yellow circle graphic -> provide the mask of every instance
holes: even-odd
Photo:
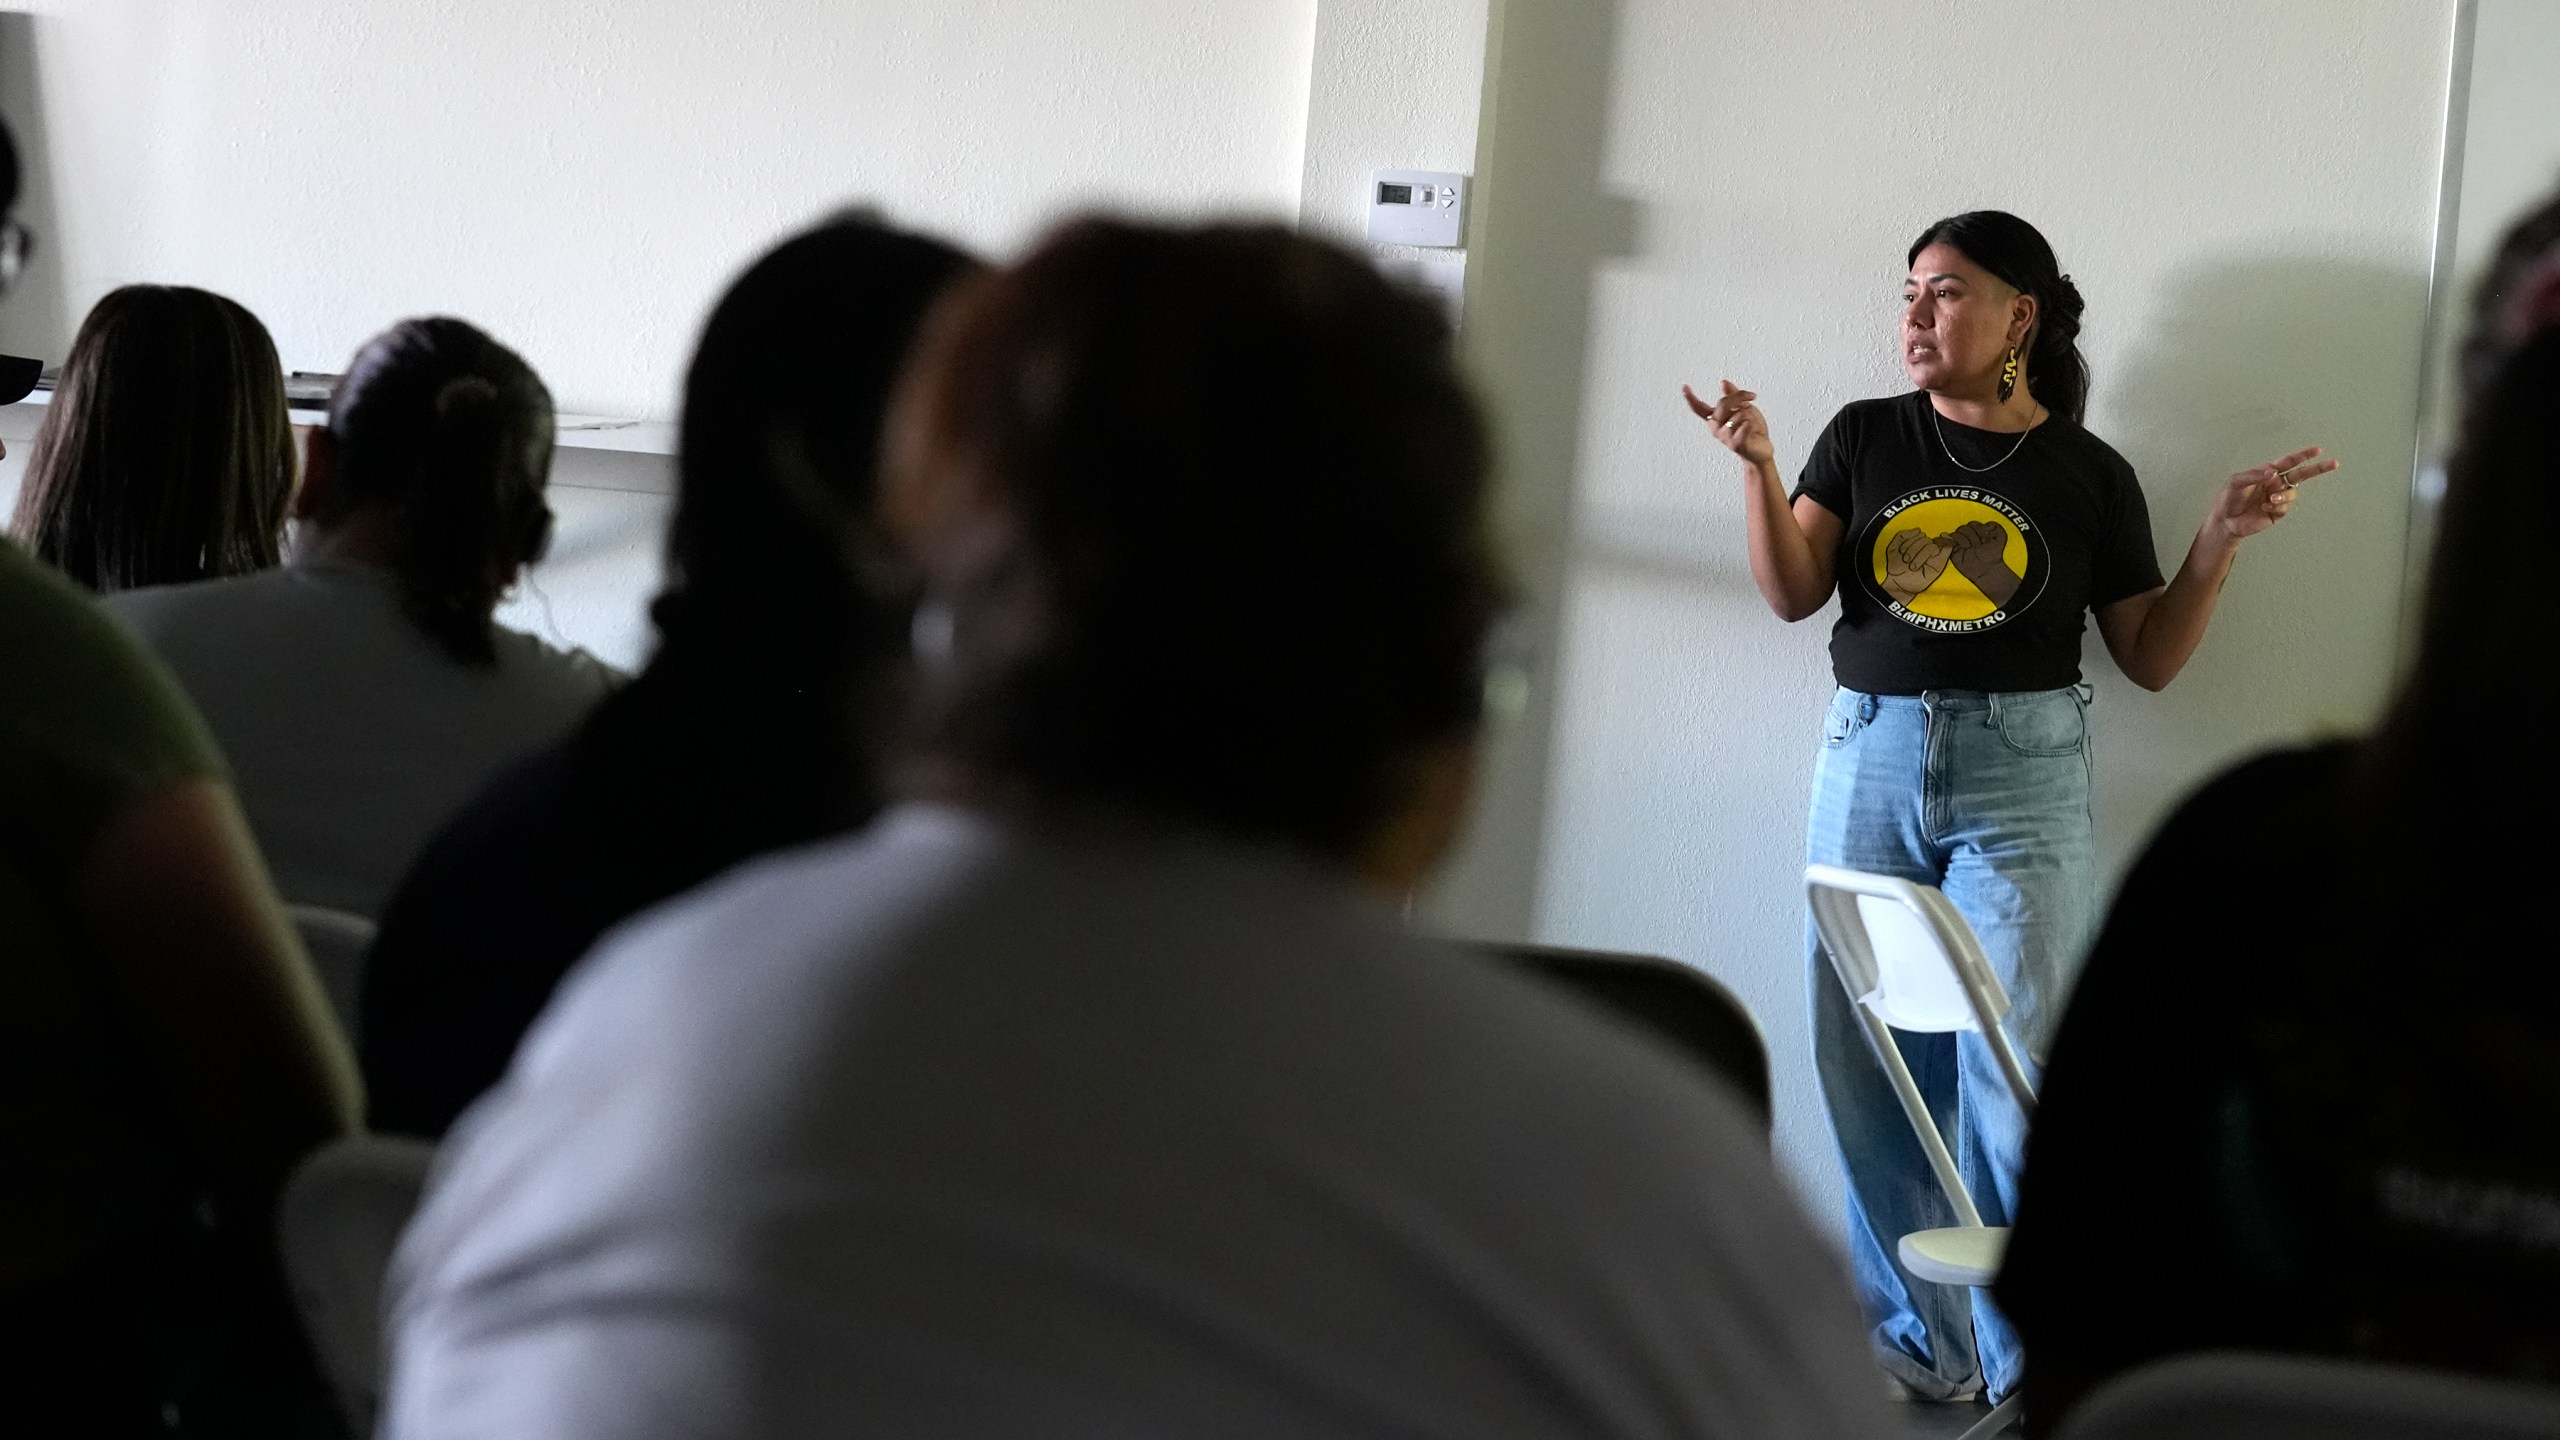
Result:
[[[1875,582],[1889,597],[1916,615],[1954,621],[1982,620],[2010,603],[2027,572],[2027,542],[2015,525],[1987,504],[1959,498],[1940,498],[1915,503],[1882,524],[1871,560]]]

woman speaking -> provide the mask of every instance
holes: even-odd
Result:
[[[2015,1002],[2014,1019],[2032,1061],[2041,1062],[2098,906],[2081,639],[2090,612],[2116,665],[2146,690],[2167,686],[2197,648],[2240,544],[2288,515],[2299,483],[2337,468],[2309,448],[2235,474],[2219,489],[2175,579],[2162,583],[2142,490],[2125,459],[2081,425],[2089,374],[2076,345],[2083,301],[2042,235],[2016,215],[1980,210],[1936,222],[1910,247],[1899,327],[1900,354],[1916,392],[1846,405],[1820,436],[1790,496],[1755,395],[1726,381],[1712,402],[1683,388],[1689,405],[1746,465],[1748,553],[1756,586],[1782,620],[1798,621],[1841,599],[1830,647],[1837,682],[1814,779],[1808,860],[1938,885],[1970,922]],[[1914,1281],[1894,1258],[1901,1234],[1950,1223],[1924,1157],[1824,958],[1815,953],[1811,986],[1817,1071],[1847,1172],[1851,1260],[1885,1368],[1919,1397],[1955,1399],[1984,1384],[1996,1399],[2016,1385],[2021,1357],[2008,1323],[1971,1291]],[[1910,1035],[1901,1043],[1935,1113],[1957,1115],[1956,1156],[1987,1224],[2009,1222],[2025,1129],[1979,1036]]]

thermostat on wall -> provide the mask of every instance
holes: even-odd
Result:
[[[1382,169],[1373,175],[1366,233],[1371,242],[1440,248],[1463,246],[1466,176],[1456,173]]]

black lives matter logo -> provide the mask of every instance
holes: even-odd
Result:
[[[1994,628],[2027,608],[2042,590],[2050,566],[2042,534],[2023,512],[1999,495],[1975,487],[1939,486],[1910,491],[1882,510],[1868,525],[1863,549],[1868,558],[1866,585],[1890,614],[1918,629],[1958,635]]]

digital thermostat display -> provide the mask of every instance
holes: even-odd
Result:
[[[1466,175],[1448,172],[1385,170],[1374,172],[1366,233],[1371,242],[1452,249],[1463,245]]]

